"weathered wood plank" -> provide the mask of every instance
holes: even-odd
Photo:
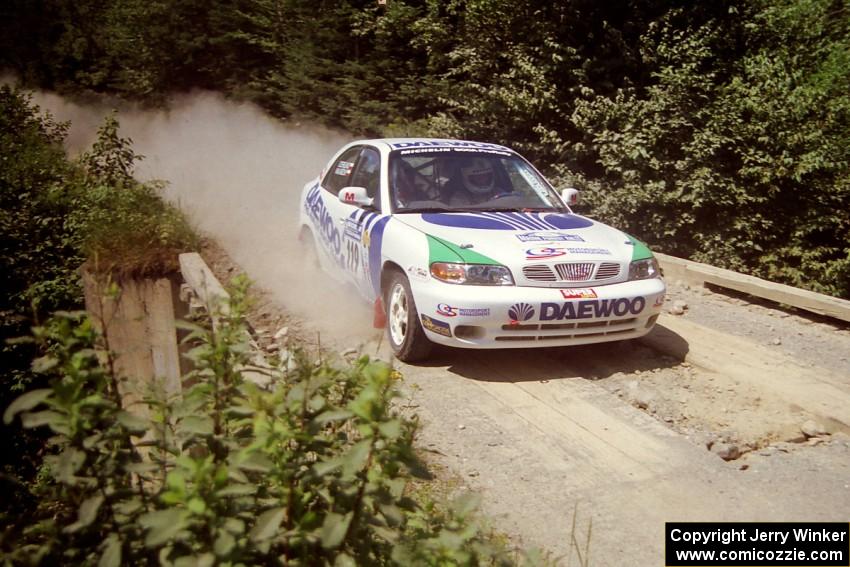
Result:
[[[682,259],[663,254],[656,254],[668,281],[680,280],[691,285],[701,285],[709,284],[737,291],[818,314],[850,322],[850,301],[845,300],[773,282],[700,263]]]
[[[183,277],[185,281],[203,304],[212,318],[214,327],[217,323],[217,313],[227,313],[229,309],[229,294],[217,279],[200,255],[196,253],[184,253],[179,255],[179,261]],[[262,370],[270,368],[259,348],[249,335],[249,340],[252,345],[252,355],[251,366],[241,369],[245,378],[263,387],[268,386],[270,379],[267,373]]]
[[[229,309],[229,294],[218,280],[199,254],[195,253],[184,253],[179,255],[179,262],[182,275],[185,281],[192,289],[212,317],[218,312],[227,313]]]
[[[180,393],[180,365],[173,308],[172,282],[166,278],[137,280],[129,279],[121,281],[117,295],[106,293],[111,280],[100,278],[86,271],[83,275],[86,307],[94,324],[104,336],[106,347],[113,355],[113,362],[123,403],[126,407],[144,412],[142,400],[156,390],[163,389],[167,396]]]

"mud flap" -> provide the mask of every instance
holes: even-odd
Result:
[[[375,300],[374,306],[373,327],[377,329],[382,329],[386,327],[386,315],[382,300],[380,297]]]

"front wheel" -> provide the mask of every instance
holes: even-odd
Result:
[[[387,332],[390,344],[397,358],[404,362],[411,362],[424,359],[430,354],[432,344],[425,335],[420,323],[418,314],[408,280],[402,273],[394,272],[391,278],[386,292],[385,303],[387,326]]]

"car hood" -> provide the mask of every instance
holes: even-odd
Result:
[[[395,215],[397,220],[428,235],[431,239],[432,261],[459,261],[503,264],[510,268],[515,277],[530,273],[544,265],[554,269],[555,265],[568,263],[619,264],[620,268],[610,282],[621,281],[627,277],[628,263],[642,254],[650,255],[646,248],[621,231],[579,215],[561,213],[493,212],[465,213],[428,213]],[[563,279],[553,283],[546,278],[535,278],[524,283],[531,285],[563,285]],[[594,283],[595,277],[582,280],[577,278],[574,282]]]

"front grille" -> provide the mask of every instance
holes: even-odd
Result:
[[[562,281],[577,282],[584,282],[592,279],[595,263],[569,263],[567,264],[556,264],[555,268],[559,276]]]
[[[530,280],[541,281],[546,281],[553,282],[558,280],[548,265],[532,265],[523,267],[523,273],[526,278]]]
[[[600,264],[595,279],[600,280],[613,278],[618,276],[620,272],[620,264],[616,263],[609,262],[605,262]]]
[[[608,280],[616,278],[621,275],[621,264],[614,262],[603,262],[599,264],[592,262],[576,262],[574,263],[560,263],[553,266],[542,264],[529,265],[522,268],[524,277],[528,280],[542,282],[572,282],[579,283]]]

